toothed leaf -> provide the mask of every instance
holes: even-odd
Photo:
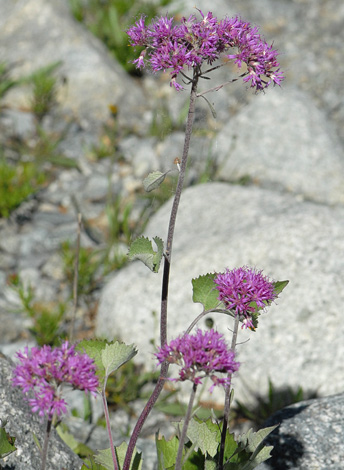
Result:
[[[111,450],[109,447],[108,449],[100,450],[98,452],[95,456],[95,461],[103,466],[108,470],[114,470],[114,463],[113,463]],[[120,446],[116,447],[115,450],[120,468],[123,468],[124,461],[127,449],[128,446],[126,442],[122,442]],[[142,470],[142,464],[141,453],[138,453],[134,448],[134,457],[130,465],[130,470]]]
[[[13,452],[17,449],[14,444],[15,442],[15,437],[10,436],[10,434],[6,433],[5,428],[1,426],[0,429],[0,458],[3,458],[7,456]]]
[[[101,388],[106,377],[116,370],[122,365],[128,361],[137,354],[137,351],[133,345],[126,345],[125,343],[121,343],[117,341],[110,342],[103,340],[83,340],[76,346],[76,350],[86,353],[89,357],[93,359],[97,368],[97,373],[100,383]]]
[[[158,272],[163,254],[163,250],[164,246],[162,239],[158,237],[154,237],[153,239],[157,246],[157,251],[154,251],[151,240],[145,237],[141,236],[132,242],[129,251],[128,255],[130,260],[138,259],[142,261],[150,270],[154,272]]]
[[[215,286],[214,280],[217,274],[213,273],[208,273],[208,274],[200,276],[196,279],[192,279],[193,291],[193,301],[196,303],[200,303],[204,306],[204,310],[208,310],[216,308],[220,303],[218,299],[219,294]]]
[[[87,354],[91,358],[93,359],[97,368],[97,375],[101,386],[103,382],[105,377],[105,369],[102,362],[102,352],[107,344],[110,344],[106,340],[101,340],[95,339],[97,340],[83,340],[76,345],[76,350]]]
[[[282,292],[289,282],[289,280],[284,280],[286,281],[278,281],[273,283],[274,285],[274,292],[277,296]]]
[[[146,192],[150,192],[154,190],[160,186],[164,180],[166,176],[167,172],[163,173],[159,171],[155,171],[151,173],[143,180],[143,185]]]
[[[190,440],[195,446],[195,450],[200,449],[204,456],[207,452],[212,458],[216,455],[219,444],[218,439],[218,434],[217,430],[216,425],[211,422],[211,419],[208,419],[207,422],[203,422],[195,418],[190,421],[187,431],[187,436]],[[177,424],[182,427],[184,423],[183,419],[182,421]]]
[[[127,345],[124,343],[116,342],[112,344],[107,344],[102,352],[101,359],[102,357],[102,363],[105,369],[105,373],[106,377],[107,377],[116,370],[131,359],[137,354],[137,351],[133,345]]]

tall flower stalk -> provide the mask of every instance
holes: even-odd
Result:
[[[170,70],[170,85],[180,92],[185,88],[176,79],[182,77],[184,83],[191,85],[189,107],[186,125],[183,151],[176,190],[171,211],[164,260],[160,317],[160,342],[162,349],[167,342],[167,311],[169,280],[175,224],[183,187],[194,120],[196,99],[205,95],[207,91],[198,94],[197,90],[200,78],[206,77],[208,73],[224,65],[213,65],[221,56],[234,61],[239,69],[247,67],[241,75],[245,83],[257,91],[264,90],[272,83],[279,85],[284,78],[277,61],[277,51],[263,40],[255,27],[237,17],[219,20],[210,12],[205,15],[199,10],[202,19],[198,21],[195,15],[183,17],[179,25],[173,25],[173,19],[165,16],[156,19],[146,26],[144,15],[127,31],[131,45],[144,48],[134,63],[139,68],[147,67],[155,72]],[[123,470],[129,470],[134,448],[143,425],[161,392],[168,373],[168,361],[161,361],[160,377],[156,386],[137,422],[130,439],[124,463]],[[226,84],[221,84],[211,90],[217,90]],[[207,71],[201,68],[208,65]],[[225,83],[237,80],[236,78]],[[192,76],[187,76],[190,71]]]

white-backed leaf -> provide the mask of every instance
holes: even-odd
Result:
[[[106,377],[107,377],[125,363],[129,361],[133,357],[137,354],[137,351],[133,345],[127,345],[123,343],[117,341],[112,344],[107,344],[101,353],[102,363],[105,369],[105,373]]]
[[[219,305],[220,301],[218,299],[219,294],[216,288],[214,281],[216,274],[214,273],[208,273],[208,274],[200,276],[196,279],[192,279],[193,293],[193,302],[200,303],[204,306],[204,310],[209,310],[215,308]]]
[[[146,192],[150,192],[159,187],[165,179],[167,172],[163,173],[159,171],[155,171],[151,173],[143,180],[143,185]]]
[[[163,254],[164,245],[162,240],[158,237],[154,237],[153,239],[157,246],[157,251],[154,251],[151,240],[143,236],[141,236],[132,242],[131,246],[130,246],[128,255],[130,260],[138,259],[142,261],[150,270],[154,272],[158,272]]]

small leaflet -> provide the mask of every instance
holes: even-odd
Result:
[[[159,171],[155,171],[151,173],[143,180],[143,185],[146,192],[150,192],[154,190],[160,186],[164,180],[168,172],[163,173]]]
[[[282,292],[289,282],[289,280],[284,280],[286,281],[280,281],[274,282],[274,292],[277,296]]]
[[[128,256],[130,260],[138,259],[142,261],[151,271],[156,273],[158,272],[163,254],[164,245],[162,240],[158,237],[154,237],[153,239],[157,246],[157,251],[154,251],[151,240],[143,236],[141,236],[132,242],[129,251]]]
[[[204,310],[208,310],[215,309],[220,303],[218,299],[218,291],[216,290],[214,280],[217,274],[211,273],[213,274],[208,273],[208,274],[200,276],[196,279],[192,279],[193,291],[193,302],[200,303],[204,306]]]

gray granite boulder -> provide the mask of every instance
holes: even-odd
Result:
[[[109,105],[117,105],[119,109],[119,117],[127,122],[142,124],[142,119],[135,121],[135,115],[143,104],[143,96],[137,85],[111,57],[104,44],[73,19],[67,1],[53,0],[46,2],[42,0],[16,0],[12,2],[0,2],[0,60],[10,64],[12,77],[17,78],[29,75],[39,68],[58,62],[62,62],[55,74],[59,79],[59,89],[58,100],[62,108],[69,114],[73,113],[83,126],[92,132],[109,118]],[[6,103],[11,107],[30,108],[31,90],[26,88],[15,88],[6,95]]]
[[[279,424],[279,426],[266,440],[266,445],[273,445],[272,458],[255,468],[259,470],[278,470],[282,469],[297,470],[339,470],[343,469],[344,453],[343,437],[344,429],[344,394],[296,403],[274,414],[264,425],[269,426]]]
[[[332,204],[344,203],[344,152],[335,130],[328,121],[324,113],[315,106],[310,96],[298,90],[288,89],[259,96],[228,122],[218,135],[214,147],[214,156],[220,168],[219,176],[222,180],[233,181],[248,178],[259,186],[302,194],[305,199]]]
[[[7,419],[6,431],[12,436],[16,438],[15,445],[18,449],[1,461],[1,468],[4,470],[35,470],[41,468],[41,460],[39,452],[33,438],[33,432],[37,437],[42,445],[44,438],[45,425],[37,414],[33,414],[27,402],[23,400],[23,395],[20,389],[13,387],[10,380],[12,373],[12,363],[4,356],[0,354],[0,418],[4,420]],[[68,448],[61,440],[53,428],[49,443],[48,452],[47,467],[50,470],[77,470],[81,468],[82,464],[82,460]]]
[[[180,211],[178,215],[173,252],[169,304],[169,339],[180,334],[201,311],[200,306],[192,303],[191,279],[205,273],[246,265],[255,266],[276,280],[290,279],[290,284],[267,313],[262,315],[257,333],[240,331],[237,351],[241,367],[235,383],[238,399],[250,400],[250,391],[265,393],[270,379],[276,387],[291,386],[302,386],[304,390],[314,390],[323,395],[341,392],[344,385],[342,358],[344,351],[343,338],[344,328],[341,319],[341,312],[344,299],[341,287],[344,261],[340,254],[344,249],[343,231],[344,208],[304,202],[295,196],[252,187],[233,186],[223,183],[211,183],[188,188],[182,196]],[[158,323],[156,315],[160,308],[161,273],[153,275],[141,262],[134,262],[113,276],[102,293],[97,320],[97,334],[108,338],[121,337],[125,342],[137,344],[139,352],[136,360],[143,361],[149,367],[154,367],[152,342],[158,342]],[[145,233],[151,237],[157,234],[165,240],[171,200],[158,211],[149,224]],[[228,317],[212,315],[216,327],[230,337],[228,330],[233,326]]]

